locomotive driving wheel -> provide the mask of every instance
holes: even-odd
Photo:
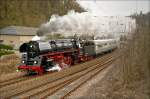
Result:
[[[60,66],[62,69],[67,68],[72,64],[72,58],[69,56],[65,56],[67,57],[62,58],[60,64]]]

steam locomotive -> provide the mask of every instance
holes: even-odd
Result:
[[[59,71],[70,66],[71,65],[89,60],[93,58],[99,54],[113,50],[117,48],[117,42],[115,39],[99,40],[85,40],[67,39],[56,39],[58,40],[42,41],[30,41],[21,45],[19,50],[22,55],[21,62],[19,66],[18,67],[19,70],[27,71],[27,73],[30,73],[35,72],[39,74],[41,74],[48,71],[52,71],[56,70]]]

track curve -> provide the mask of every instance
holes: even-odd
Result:
[[[63,70],[62,71],[50,74],[41,76],[42,77],[36,77],[32,79],[30,79],[23,81],[19,82],[16,84],[6,86],[1,88],[0,91],[1,94],[0,95],[1,98],[13,98],[17,99],[24,98],[38,98],[36,97],[44,98],[48,97],[48,96],[53,94],[54,97],[54,93],[58,92],[58,90],[60,90],[66,86],[70,84],[80,78],[84,79],[81,77],[84,76],[89,73],[93,75],[96,73],[91,73],[91,71],[95,71],[95,72],[99,70],[100,71],[98,68],[107,63],[110,63],[107,61],[114,61],[112,60],[117,58],[115,56],[116,54],[117,53],[113,52],[104,56],[85,63],[79,64],[70,68]]]

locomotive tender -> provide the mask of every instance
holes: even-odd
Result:
[[[115,39],[97,40],[84,40],[80,41],[75,39],[57,39],[59,40],[41,41],[30,41],[21,45],[19,50],[22,55],[21,62],[19,66],[18,67],[19,70],[24,70],[28,72],[28,73],[33,72],[37,72],[35,73],[41,74],[47,71],[57,70],[58,71],[67,67],[73,64],[86,61],[91,59],[99,54],[110,51],[115,50],[113,49],[117,48],[117,43]]]

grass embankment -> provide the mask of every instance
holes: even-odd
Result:
[[[125,44],[126,45],[123,45],[122,49],[125,49],[124,55],[120,60],[119,67],[115,69],[120,72],[115,76],[111,82],[112,87],[110,87],[111,93],[109,93],[110,99],[150,99],[150,25],[145,23],[147,23],[147,22],[143,16],[136,17],[137,21],[137,29],[133,35],[132,39],[127,40]]]
[[[12,51],[0,50],[0,57],[4,55],[13,54],[15,53]]]
[[[3,74],[14,72],[15,72],[16,68],[16,64],[19,63],[19,58],[14,54],[13,47],[12,47],[8,45],[0,44],[0,75]]]
[[[14,54],[10,55],[6,55],[5,57],[2,58],[4,59],[0,59],[0,75],[10,73],[12,73],[16,71],[16,66],[20,61],[20,59]]]
[[[14,48],[8,45],[0,44],[0,57],[4,55],[13,54],[15,53],[12,51],[13,49]]]
[[[124,45],[123,49],[127,49],[126,50],[123,57],[120,60],[120,65],[119,69],[120,73],[119,74],[118,81],[113,83],[113,94],[111,94],[112,96],[116,98],[131,99],[150,99],[150,77],[149,79],[150,71],[150,66],[149,68],[150,62],[149,64],[150,56],[150,38],[149,29],[144,27],[142,28],[140,27],[136,32],[134,35],[133,39],[128,41],[127,45]]]

